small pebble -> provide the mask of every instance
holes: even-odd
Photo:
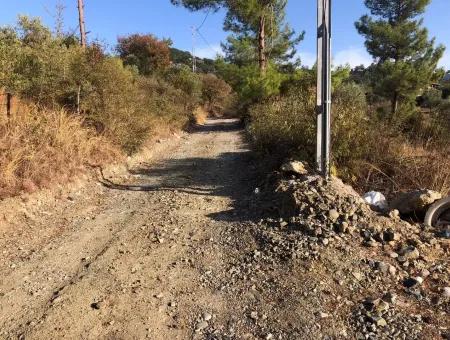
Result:
[[[443,296],[447,298],[450,298],[450,287],[444,287],[443,290]]]
[[[199,332],[203,330],[208,327],[208,323],[206,321],[203,321],[199,322],[196,326],[195,332]]]

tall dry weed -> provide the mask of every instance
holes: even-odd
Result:
[[[445,195],[450,193],[450,142],[449,135],[443,124],[439,125],[439,131],[431,133],[422,128],[413,133],[410,127],[407,133],[373,117],[367,107],[364,92],[357,85],[345,84],[334,92],[332,132],[332,163],[337,175],[353,185],[361,192],[373,190],[381,191],[389,196],[399,191],[419,189],[430,189],[438,191]],[[272,97],[260,103],[254,104],[250,109],[251,122],[248,129],[255,148],[275,158],[296,157],[314,163],[316,136],[316,124],[315,91],[300,89],[282,96]]]
[[[430,189],[438,191],[445,195],[450,194],[450,145],[429,145],[425,143],[412,142],[400,136],[394,137],[382,137],[371,143],[371,154],[365,159],[360,160],[352,169],[355,174],[355,181],[358,187],[363,191],[374,190],[378,190],[390,195],[400,191],[404,191],[416,189]]]
[[[96,135],[90,130],[82,126],[82,118],[67,114],[64,110],[57,111],[41,110],[35,107],[14,115],[9,119],[4,118],[0,119],[0,198],[16,194],[21,191],[33,191],[39,188],[46,187],[53,183],[65,181],[84,170],[86,165],[100,165],[121,156],[120,152],[103,137]]]

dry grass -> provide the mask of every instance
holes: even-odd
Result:
[[[68,114],[62,110],[58,111],[41,110],[33,108],[14,115],[8,121],[4,116],[0,120],[0,199],[23,191],[32,192],[40,188],[47,187],[51,184],[64,182],[86,169],[86,165],[100,165],[120,157],[121,153],[102,136],[97,136],[90,130],[82,126],[82,119]]]
[[[399,191],[420,189],[430,189],[438,191],[445,195],[450,193],[450,141],[446,132],[423,133],[424,128],[419,128],[414,139],[411,134],[404,133],[387,123],[372,118],[365,103],[365,94],[357,87],[349,85],[342,87],[334,93],[332,136],[332,147],[333,165],[337,175],[361,192],[375,190],[383,192],[389,196]],[[254,147],[265,154],[280,158],[293,157],[308,161],[313,165],[315,152],[316,118],[315,95],[314,91],[296,91],[282,96],[270,98],[263,102],[251,106],[250,111],[251,122],[248,129],[250,133]],[[435,138],[422,137],[421,133]],[[438,128],[443,129],[443,123]]]
[[[387,195],[400,191],[405,191],[413,189],[423,188],[435,190],[440,192],[444,195],[450,194],[450,146],[433,146],[414,144],[404,140],[392,138],[379,138],[377,142],[372,144],[372,156],[370,160],[360,162],[360,166],[358,170],[354,169],[359,174],[357,181],[358,187],[364,191],[373,190],[379,190],[389,194]]]
[[[193,115],[194,123],[200,125],[204,125],[208,117],[208,113],[204,108],[199,106],[194,110]]]

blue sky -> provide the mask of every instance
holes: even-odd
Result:
[[[177,48],[188,50],[192,48],[191,26],[200,24],[205,17],[205,12],[192,13],[184,9],[172,6],[169,0],[85,0],[86,12],[86,23],[90,39],[98,39],[113,47],[118,36],[134,33],[152,33],[159,37],[171,38]],[[333,52],[335,65],[349,63],[353,66],[360,64],[369,64],[371,60],[364,47],[363,40],[357,33],[353,23],[363,14],[367,12],[363,4],[363,0],[333,0]],[[296,31],[306,30],[306,38],[297,49],[304,64],[310,65],[314,63],[315,51],[316,0],[289,0],[287,11],[287,20]],[[2,0],[2,8],[0,12],[0,25],[13,24],[18,14],[24,14],[41,17],[46,24],[53,27],[55,7],[58,0]],[[450,0],[432,0],[425,16],[425,24],[438,43],[442,43],[449,48],[440,64],[450,70],[450,34],[448,30],[448,22],[450,18]],[[204,57],[213,57],[220,49],[220,44],[228,34],[222,30],[223,12],[210,14],[201,30],[203,37],[197,36],[197,54]],[[59,0],[66,5],[65,18],[66,29],[77,30],[77,0]]]

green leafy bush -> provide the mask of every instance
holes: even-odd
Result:
[[[275,65],[269,64],[265,74],[262,74],[258,66],[259,65],[252,65],[238,66],[234,64],[228,63],[220,59],[216,63],[216,68],[219,76],[227,82],[233,89],[236,92],[243,107],[247,107],[249,104],[254,103],[270,96],[279,94],[281,84],[287,77],[287,75],[280,73]]]
[[[283,153],[279,155],[284,157],[293,152],[303,158],[313,162],[314,158],[316,138],[316,99],[315,88],[301,88],[296,91],[289,91],[286,95],[273,97],[255,105],[250,108],[251,121],[249,129],[257,149],[265,151],[271,151],[275,149]],[[359,86],[352,84],[342,86],[334,95],[332,140],[333,146],[333,158],[335,164],[344,167],[359,157],[367,151],[366,131],[368,130],[367,123],[365,98],[364,93]]]
[[[145,76],[139,74],[139,65],[124,66],[123,60],[118,57],[107,55],[99,44],[92,44],[83,50],[72,35],[57,37],[37,19],[20,17],[17,26],[0,29],[0,89],[12,92],[16,101],[22,104],[20,113],[15,109],[13,118],[7,122],[0,121],[0,130],[9,135],[0,142],[0,158],[4,163],[0,164],[0,176],[8,190],[0,195],[9,195],[23,189],[22,182],[29,176],[33,188],[43,186],[41,182],[50,181],[46,173],[56,176],[68,156],[71,160],[70,168],[64,175],[70,177],[70,169],[84,166],[84,162],[93,162],[92,153],[95,148],[95,142],[99,141],[111,151],[103,158],[120,154],[116,147],[129,154],[138,150],[141,145],[160,129],[176,129],[185,126],[194,115],[194,111],[202,104],[202,78],[185,67],[164,68],[168,65],[168,48],[166,42],[154,41],[161,53],[156,55],[150,53],[151,75]],[[63,133],[65,139],[59,144],[54,143],[55,138],[60,138]],[[122,45],[129,43],[135,47],[136,39],[129,41],[122,41]],[[58,122],[66,122],[73,131],[69,131]],[[60,146],[63,154],[58,153],[52,144]],[[47,158],[51,164],[47,164],[40,170]],[[27,134],[19,133],[22,128]],[[144,45],[150,41],[144,39]],[[81,154],[79,148],[85,148]],[[42,146],[42,150],[35,149]]]
[[[0,32],[0,87],[12,92],[17,97],[40,106],[53,109],[63,108],[70,112],[82,114],[85,119],[85,123],[93,126],[128,153],[136,151],[158,124],[172,124],[178,127],[186,124],[195,108],[201,103],[202,81],[199,75],[193,73],[187,68],[174,68],[163,70],[168,64],[168,47],[166,43],[144,35],[143,39],[134,36],[121,40],[119,44],[124,52],[141,48],[146,50],[153,75],[146,77],[139,75],[136,66],[125,66],[120,58],[107,55],[99,44],[93,44],[84,49],[75,44],[71,36],[57,37],[37,19],[20,17],[17,26],[4,28]],[[149,47],[155,47],[149,52]]]
[[[171,84],[175,89],[179,90],[179,95],[181,96],[177,99],[182,102],[184,106],[186,111],[192,113],[195,108],[201,103],[202,87],[202,81],[200,77],[197,73],[193,73],[187,66],[182,66],[169,69],[165,74],[165,78],[169,84]]]
[[[52,36],[50,30],[43,26],[38,19],[30,19],[26,17],[20,17],[16,27],[3,28],[0,34],[0,63],[7,66],[0,79],[0,86],[15,94],[41,105],[54,106],[62,102],[72,84],[70,64],[82,55],[82,50],[77,46],[66,46],[61,39]]]

